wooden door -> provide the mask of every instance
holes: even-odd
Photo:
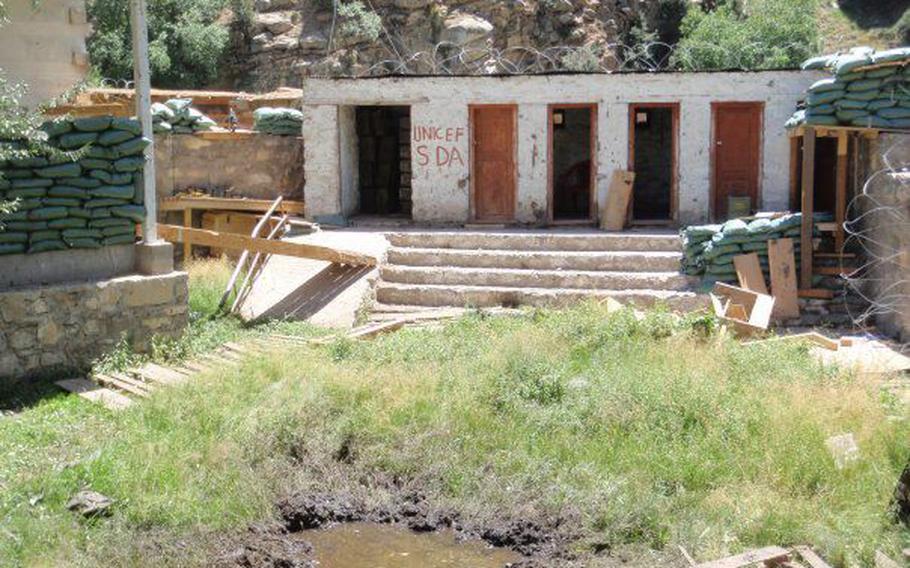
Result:
[[[514,217],[516,186],[515,161],[516,106],[476,106],[471,108],[472,122],[473,218],[478,221],[512,221]]]
[[[762,103],[719,103],[714,106],[714,118],[713,213],[716,220],[723,220],[727,219],[729,197],[749,197],[751,209],[757,209],[759,205],[759,179],[761,134],[763,107]]]

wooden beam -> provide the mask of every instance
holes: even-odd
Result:
[[[798,297],[804,298],[817,299],[834,299],[834,293],[832,290],[824,289],[798,289]]]
[[[741,554],[710,562],[700,564],[695,568],[739,568],[762,562],[782,562],[789,559],[789,552],[785,549],[775,546],[771,546],[765,548],[749,551]]]
[[[188,207],[183,212],[183,225],[188,228],[193,228],[193,209]],[[186,263],[191,260],[192,252],[192,244],[189,242],[185,242],[183,249],[183,262]]]
[[[806,127],[803,142],[802,181],[802,189],[801,204],[802,220],[800,241],[801,245],[800,280],[800,287],[804,289],[812,288],[813,265],[812,242],[813,231],[815,154],[816,142],[815,129],[811,127]]]
[[[200,229],[187,229],[179,226],[169,225],[159,225],[161,237],[171,242],[184,242],[188,240],[194,244],[202,246],[216,246],[222,248],[236,250],[248,250],[252,252],[258,252],[311,259],[356,266],[375,266],[377,262],[374,257],[359,253],[339,250],[323,246],[285,241],[253,238],[243,235],[221,233]]]
[[[57,381],[55,384],[62,389],[75,394],[87,400],[101,404],[111,410],[120,410],[131,405],[133,401],[129,398],[112,390],[102,387],[91,381],[80,378]]]
[[[800,138],[793,136],[790,140],[790,155],[789,202],[788,207],[792,210],[798,206],[799,202],[799,192],[800,184],[799,173],[800,169],[799,158],[799,152]]]
[[[844,226],[846,210],[848,162],[848,154],[849,140],[847,132],[840,132],[838,136],[837,153],[836,178],[835,199],[835,251],[841,252],[843,248],[845,239],[845,233]]]
[[[227,198],[200,196],[186,197],[178,196],[161,200],[158,207],[162,211],[181,211],[188,208],[197,209],[202,209],[236,211],[256,211],[263,212],[268,211],[273,202],[272,200]],[[290,214],[303,214],[305,210],[304,202],[300,201],[284,200],[277,211]]]

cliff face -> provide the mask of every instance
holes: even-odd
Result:
[[[652,27],[660,2],[645,0],[341,0],[336,13],[332,0],[256,0],[252,13],[234,23],[234,50],[229,72],[234,87],[262,90],[285,86],[299,86],[305,76],[358,75],[382,72],[437,73],[499,73],[532,68],[616,69],[622,48],[603,47],[622,43],[635,28]]]

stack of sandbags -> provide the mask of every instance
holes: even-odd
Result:
[[[758,218],[753,220],[733,219],[723,224],[685,227],[681,232],[684,246],[683,271],[690,275],[704,275],[704,280],[712,282],[737,282],[737,277],[732,258],[738,255],[750,253],[758,254],[762,268],[768,279],[768,240],[789,237],[794,238],[800,235],[802,214],[796,213],[774,218]],[[800,245],[799,240],[794,240],[794,250],[798,258]]]
[[[141,136],[141,127],[138,120],[104,116],[51,121],[43,126],[51,145],[65,151],[73,151],[89,145],[83,157],[77,161],[37,156],[0,162],[0,200],[17,200],[15,212],[0,215],[0,254],[33,253],[74,248],[94,248],[135,242],[136,225],[144,219],[143,197],[136,184],[144,164],[143,150],[150,142]]]
[[[201,112],[191,106],[192,99],[171,99],[163,103],[153,103],[151,109],[154,133],[192,134],[199,131],[207,131],[217,126],[216,122]]]
[[[877,52],[870,48],[856,48],[847,53],[819,57],[808,60],[802,65],[803,69],[827,69],[834,73],[833,77],[818,81],[810,87],[806,102],[806,108],[799,110],[786,122],[788,129],[803,124],[821,126],[846,126],[880,128],[910,128],[910,46],[886,51]]]
[[[290,108],[282,108],[262,107],[257,109],[253,112],[254,120],[254,129],[260,132],[273,135],[279,135],[300,136],[302,132],[303,115],[301,111]]]

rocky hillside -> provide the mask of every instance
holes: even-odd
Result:
[[[343,2],[336,14],[331,0],[256,0],[252,12],[234,22],[234,46],[230,73],[233,86],[260,90],[283,86],[298,86],[306,75],[359,75],[380,71],[420,73],[493,73],[532,67],[616,68],[622,49],[606,46],[629,42],[630,34],[645,27],[660,30],[662,20],[675,17],[667,8],[675,2],[644,0],[417,0],[368,0]],[[684,5],[687,0],[676,0],[675,4]]]

